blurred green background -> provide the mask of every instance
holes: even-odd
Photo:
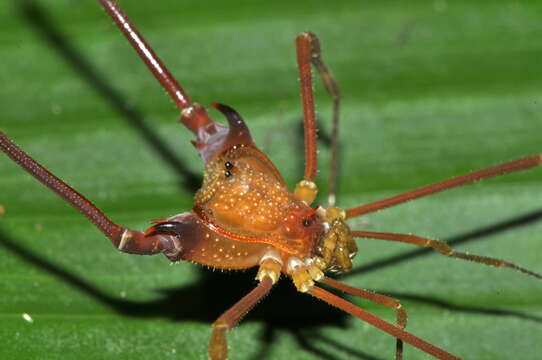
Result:
[[[201,103],[220,102],[236,108],[246,119],[257,142],[293,185],[303,174],[301,111],[295,62],[294,35],[310,29],[321,37],[324,56],[342,86],[344,104],[341,131],[341,169],[339,205],[349,207],[479,168],[541,152],[542,99],[542,3],[533,1],[272,1],[124,1],[120,3],[192,97]],[[0,129],[53,172],[87,196],[116,221],[143,230],[150,220],[189,210],[203,165],[189,142],[193,136],[175,122],[179,114],[95,0],[1,1],[0,6]],[[0,159],[0,203],[6,210],[0,221],[0,359],[205,359],[211,321],[254,286],[253,271],[237,273],[213,272],[185,262],[170,266],[165,257],[139,257],[119,253],[85,219],[2,155]],[[542,352],[542,282],[517,273],[449,259],[401,244],[364,239],[352,273],[342,278],[349,284],[382,292],[401,299],[410,317],[409,331],[459,356],[470,359],[539,359]],[[450,191],[352,221],[352,228],[411,233],[452,242],[457,249],[505,259],[542,273],[542,169],[536,169]],[[285,280],[230,335],[230,359],[391,359],[394,352],[394,338],[297,292]],[[330,102],[319,82],[315,85],[318,115],[322,123],[319,184],[324,195],[327,181]],[[392,312],[354,298],[355,303],[393,322]],[[407,345],[406,359],[424,359],[430,357]],[[23,320],[22,313],[31,315],[33,323]]]

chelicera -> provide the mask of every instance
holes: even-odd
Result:
[[[498,267],[509,267],[541,280],[541,275],[499,259],[456,252],[445,243],[412,235],[351,230],[346,220],[441,191],[483,179],[537,166],[542,163],[542,155],[534,155],[425,186],[402,194],[349,209],[335,207],[335,182],[336,170],[332,170],[328,207],[312,205],[319,190],[315,182],[317,170],[316,125],[312,91],[311,67],[315,66],[334,102],[333,125],[333,164],[336,164],[336,145],[340,92],[332,74],[322,60],[318,38],[310,32],[301,33],[296,39],[297,59],[300,76],[304,120],[306,168],[303,179],[290,191],[279,171],[266,155],[257,148],[243,119],[235,110],[225,105],[213,104],[226,118],[228,126],[212,120],[203,106],[193,102],[146,43],[114,0],[99,0],[103,6],[171,97],[181,113],[180,122],[197,137],[193,143],[205,164],[203,185],[195,196],[193,210],[155,221],[154,225],[142,232],[114,223],[82,195],[49,172],[19,148],[4,134],[0,132],[0,147],[10,158],[86,216],[122,252],[146,255],[163,253],[170,261],[189,261],[215,268],[233,270],[258,267],[257,286],[213,323],[209,349],[209,358],[218,360],[227,358],[226,335],[257,302],[267,294],[280,277],[290,277],[298,291],[312,295],[373,325],[397,338],[396,358],[402,358],[402,343],[406,342],[437,358],[454,360],[458,357],[405,331],[408,316],[398,301],[386,296],[348,286],[325,276],[326,271],[343,272],[352,269],[352,258],[358,253],[354,238],[370,238],[402,242],[433,249],[445,255]],[[315,285],[319,282],[353,295],[359,296],[392,309],[397,315],[396,326]]]

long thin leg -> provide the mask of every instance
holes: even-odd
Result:
[[[265,276],[257,287],[250,292],[229,309],[222,314],[212,325],[212,332],[208,348],[209,356],[211,360],[223,360],[227,359],[227,349],[226,332],[232,329],[264,296],[268,294],[273,284],[271,277]]]
[[[398,327],[402,329],[406,327],[408,318],[406,313],[399,301],[390,297],[370,291],[353,287],[327,277],[325,277],[319,281],[330,286],[349,294],[361,297],[387,307],[395,311],[396,313],[396,322]],[[396,360],[401,360],[403,357],[403,343],[401,339],[397,338],[396,345]]]
[[[168,70],[153,50],[147,43],[117,3],[112,0],[99,0],[104,9],[111,17],[147,66],[156,78],[168,93],[178,108],[183,109],[192,104],[192,101]]]
[[[16,163],[21,167],[71,205],[89,219],[102,233],[106,235],[119,250],[130,253],[151,255],[158,253],[171,251],[175,250],[175,241],[173,237],[163,236],[150,236],[146,237],[142,232],[132,230],[118,225],[113,222],[106,216],[91,202],[82,195],[47,170],[33,159],[15,144],[2,132],[0,132],[0,149]]]
[[[326,90],[333,101],[332,120],[331,145],[331,158],[329,179],[328,186],[328,205],[331,207],[335,206],[336,198],[338,169],[339,165],[338,151],[339,143],[338,145],[339,120],[341,95],[340,88],[333,74],[324,62],[322,58],[320,42],[318,38],[315,34],[309,32],[308,34],[311,38],[311,59],[312,63],[316,68],[324,84]]]
[[[177,107],[181,112],[181,117],[180,121],[191,131],[197,135],[200,128],[213,123],[204,108],[200,105],[192,102],[188,95],[182,88],[150,46],[147,43],[130,20],[125,14],[116,1],[112,0],[99,0],[104,9],[114,21],[152,73],[169,95]]]
[[[452,188],[481,180],[509,173],[524,170],[533,167],[538,166],[542,164],[542,154],[532,156],[519,159],[495,166],[480,170],[428,185],[422,187],[408,192],[346,210],[346,218],[353,218],[365,214],[374,212],[385,208],[390,207],[422,197]]]
[[[305,154],[305,161],[306,159],[304,178],[307,181],[313,181],[316,176],[317,170],[316,122],[312,86],[311,58],[312,50],[312,39],[314,35],[308,32],[304,32],[296,37],[296,48],[298,69],[300,77],[301,92],[304,117],[304,132]]]
[[[439,359],[450,360],[458,360],[461,359],[452,354],[427,342],[424,340],[390,323],[385,321],[355,305],[321,288],[314,286],[309,292],[309,294],[322,300],[358,318],[403,341]]]
[[[401,242],[423,247],[431,248],[446,256],[456,258],[467,260],[495,267],[507,267],[521,272],[539,279],[542,279],[542,275],[536,273],[508,262],[498,259],[489,257],[473,255],[455,251],[444,242],[425,238],[408,234],[384,233],[380,232],[358,231],[352,231],[352,236],[356,237],[376,239],[387,240]]]

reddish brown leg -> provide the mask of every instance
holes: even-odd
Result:
[[[541,165],[542,163],[542,154],[527,157],[484,169],[476,171],[439,182],[432,184],[394,196],[346,210],[346,214],[347,218],[351,218],[370,213],[389,207],[393,206],[415,199],[445,190],[484,179],[522,170]]]
[[[296,37],[296,45],[298,72],[299,70],[304,120],[305,161],[306,159],[304,178],[307,181],[313,181],[316,176],[317,170],[316,122],[312,86],[311,58],[313,50],[312,47],[312,40],[314,35],[308,32],[304,32]]]
[[[212,332],[208,348],[209,356],[211,360],[223,360],[227,359],[227,347],[226,332],[230,330],[269,292],[272,287],[273,283],[270,277],[264,277],[257,287],[255,288],[219,317],[212,325]]]
[[[91,202],[82,195],[47,170],[28,155],[8,138],[4,133],[0,132],[0,149],[22,168],[74,207],[90,220],[100,231],[106,235],[119,250],[130,253],[150,255],[163,252],[173,252],[177,247],[173,236],[161,236],[159,235],[146,237],[143,233],[126,228],[118,225],[113,222],[106,216]]]
[[[349,302],[318,287],[314,286],[308,293],[370,324],[395,337],[439,359],[450,360],[456,360],[461,359],[449,353],[398,327],[381,319],[378,317]]]
[[[120,7],[116,1],[112,0],[99,0],[104,9],[111,17],[152,73],[169,95],[177,107],[182,111],[181,122],[190,130],[195,133],[201,127],[212,123],[205,110],[201,105],[192,102],[187,93],[181,88],[176,79],[172,76],[167,68],[153,50],[147,43],[133,24]]]
[[[361,297],[387,307],[395,311],[396,313],[396,322],[398,327],[402,329],[406,327],[408,318],[406,313],[399,301],[390,297],[370,291],[356,288],[327,277],[325,277],[319,281],[330,286],[349,294]],[[403,357],[403,343],[401,339],[397,338],[396,345],[396,360],[401,360]]]
[[[104,9],[111,17],[145,63],[149,69],[171,97],[179,109],[183,109],[189,106],[192,102],[189,97],[164,65],[161,60],[147,43],[125,14],[116,1],[110,0],[99,0]]]
[[[332,120],[331,145],[331,157],[330,172],[328,186],[328,205],[331,207],[335,206],[336,198],[336,186],[338,171],[338,133],[339,115],[341,95],[339,86],[331,70],[327,67],[322,58],[320,43],[318,37],[314,34],[309,32],[311,43],[311,62],[316,68],[324,84],[326,90],[333,101]]]
[[[542,275],[536,273],[508,262],[498,259],[489,257],[473,255],[455,251],[444,242],[425,238],[408,234],[384,233],[380,232],[358,231],[352,231],[352,236],[355,237],[377,239],[394,241],[408,243],[417,246],[431,248],[446,256],[456,258],[467,260],[495,267],[507,267],[521,272],[539,279],[542,279]]]

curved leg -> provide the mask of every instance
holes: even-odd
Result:
[[[298,70],[299,71],[304,119],[305,162],[305,167],[304,180],[312,182],[316,176],[317,172],[317,164],[316,121],[312,85],[311,61],[312,47],[312,38],[314,35],[308,32],[304,32],[296,37],[296,46]]]
[[[444,242],[425,238],[413,235],[407,234],[384,233],[380,232],[358,231],[352,231],[352,236],[356,237],[376,239],[387,240],[407,243],[421,247],[431,248],[445,256],[467,260],[495,267],[507,267],[521,272],[539,279],[542,279],[542,275],[539,274],[505,261],[499,259],[488,257],[468,254],[460,252],[457,252]]]
[[[47,170],[33,159],[8,138],[3,132],[0,132],[0,149],[4,152],[16,163],[22,168],[62,198],[85,216],[104,234],[112,241],[113,245],[121,251],[130,253],[146,255],[151,255],[164,252],[175,252],[177,247],[174,237],[161,235],[147,236],[144,233],[123,227],[113,222],[105,215],[91,202],[82,195]]]
[[[338,156],[338,130],[341,95],[340,88],[333,74],[324,62],[322,58],[320,42],[318,38],[315,34],[309,32],[311,43],[311,61],[317,70],[327,92],[333,101],[332,120],[331,143],[331,157],[330,172],[328,186],[328,206],[331,207],[335,206],[337,186],[338,164],[339,159]]]
[[[538,154],[531,156],[515,160],[502,164],[469,173],[428,185],[419,188],[408,192],[346,210],[346,217],[351,218],[370,213],[389,207],[393,206],[448,189],[485,179],[509,173],[523,170],[542,165],[542,154]]]
[[[334,288],[349,294],[357,296],[385,306],[395,311],[396,313],[396,321],[397,325],[400,329],[404,329],[406,327],[408,318],[406,313],[399,301],[390,297],[370,291],[353,287],[327,277],[324,277],[320,282],[324,283]],[[397,338],[396,345],[396,360],[401,360],[403,357],[403,343],[401,339]]]
[[[321,288],[314,286],[308,293],[313,296],[318,298],[352,315],[409,344],[439,359],[450,360],[458,360],[461,359],[436,346],[429,343],[422,339],[391,324],[355,305]]]
[[[296,43],[298,69],[300,76],[302,100],[304,115],[304,125],[305,153],[306,165],[304,179],[306,181],[313,181],[317,172],[316,116],[315,115],[312,85],[311,63],[315,66],[324,84],[325,89],[333,100],[332,129],[331,138],[331,163],[330,167],[328,204],[331,208],[335,205],[336,197],[336,182],[338,170],[338,131],[340,100],[340,89],[336,80],[332,73],[322,59],[320,43],[318,38],[314,33],[308,32],[304,32],[297,36]]]
[[[228,351],[227,347],[226,332],[230,330],[269,292],[273,285],[273,280],[266,275],[257,286],[229,309],[222,314],[212,325],[212,332],[208,347],[209,358],[212,360],[226,360]]]

